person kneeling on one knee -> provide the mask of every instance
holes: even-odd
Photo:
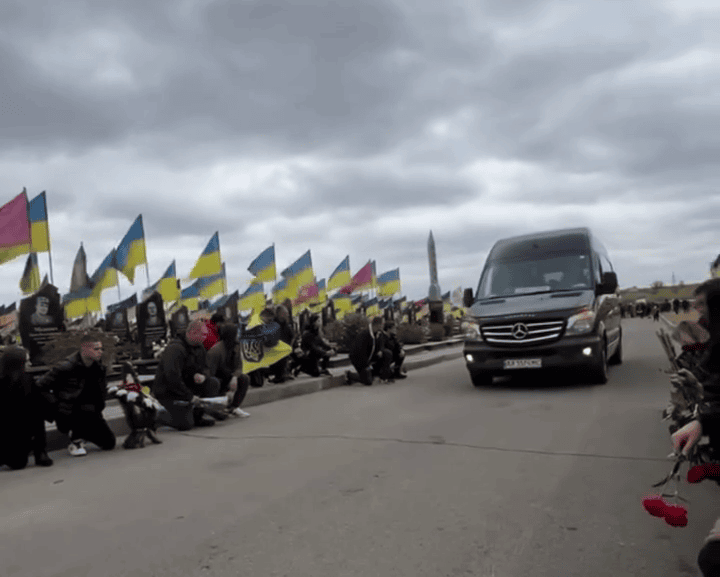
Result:
[[[196,426],[210,426],[215,424],[215,420],[207,415],[205,409],[196,405],[201,398],[219,396],[220,382],[216,377],[206,377],[206,353],[203,343],[208,333],[203,321],[195,320],[190,323],[185,332],[171,340],[160,356],[152,391],[155,397],[165,409],[157,414],[157,424],[167,425],[179,430],[188,430]]]
[[[59,431],[70,436],[69,452],[74,456],[86,456],[85,442],[90,442],[105,450],[113,450],[117,441],[103,415],[107,390],[106,369],[101,362],[104,347],[97,336],[85,335],[81,340],[80,350],[55,366],[46,374],[38,380],[38,387],[43,393],[52,395],[57,401],[56,423]]]

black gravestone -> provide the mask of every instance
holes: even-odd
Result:
[[[48,284],[33,295],[21,301],[19,315],[19,330],[23,346],[29,351],[31,363],[36,366],[44,364],[43,353],[44,345],[53,339],[53,335],[65,330],[64,321],[64,313],[57,288]]]
[[[153,354],[153,345],[158,342],[166,338],[166,324],[162,296],[157,292],[155,292],[141,303],[137,309],[137,323],[139,340],[143,358],[152,358]]]

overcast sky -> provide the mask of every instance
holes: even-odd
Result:
[[[4,204],[27,187],[29,198],[47,190],[55,285],[67,293],[74,256],[83,241],[91,274],[141,212],[144,219],[151,283],[176,259],[179,277],[186,276],[216,229],[232,290],[247,288],[249,263],[270,244],[276,244],[278,272],[310,249],[317,278],[326,278],[348,253],[353,274],[371,258],[379,274],[399,266],[405,296],[414,300],[428,295],[427,237],[433,229],[442,291],[476,285],[487,253],[497,239],[536,231],[589,225],[607,245],[622,288],[675,278],[689,282],[703,280],[720,249],[720,7],[715,0],[621,2],[516,0],[231,0],[77,1],[0,0],[0,182]],[[5,265],[0,301],[16,301],[24,257]],[[121,279],[122,298],[147,287],[145,269],[138,269],[135,287]],[[116,288],[103,292],[104,306],[119,300]],[[39,255],[42,274],[48,271],[48,254]]]

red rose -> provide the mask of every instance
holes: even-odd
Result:
[[[668,506],[666,502],[662,498],[658,496],[652,496],[643,498],[643,505],[646,511],[652,515],[658,517],[664,517]]]
[[[683,527],[688,524],[687,511],[683,506],[677,505],[669,505],[666,506],[664,518],[669,525],[676,527]]]
[[[706,465],[697,465],[688,470],[687,477],[687,483],[697,483],[703,480],[707,475],[707,469]]]

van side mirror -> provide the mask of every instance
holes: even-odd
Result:
[[[464,290],[463,297],[463,303],[465,308],[469,308],[473,305],[474,301],[474,297],[473,290],[474,289],[468,288]]]
[[[602,281],[597,289],[597,294],[614,294],[618,287],[617,275],[613,272],[607,272],[602,274]]]

